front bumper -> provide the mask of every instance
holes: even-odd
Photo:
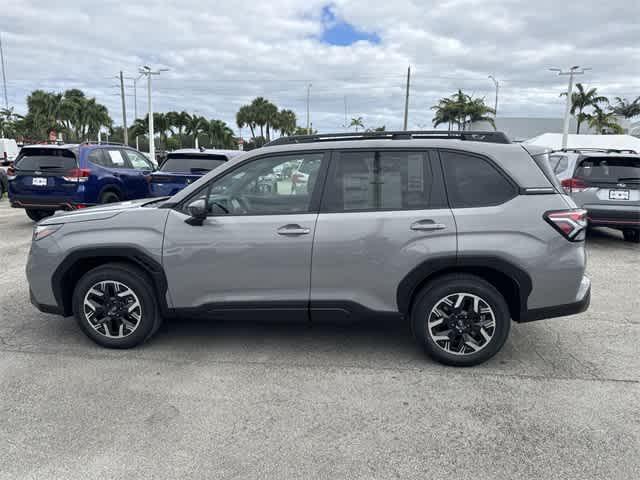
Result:
[[[51,305],[40,303],[37,301],[31,289],[29,289],[30,302],[40,311],[47,314],[64,315],[64,312],[61,306],[55,305]]]
[[[584,312],[589,308],[591,296],[591,281],[587,276],[583,276],[578,292],[576,296],[576,301],[568,304],[552,306],[528,310],[521,313],[519,322],[525,322],[560,317],[577,314]]]

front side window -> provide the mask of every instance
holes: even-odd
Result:
[[[312,195],[317,185],[319,171],[324,157],[324,153],[302,153],[304,154],[278,156],[261,158],[242,165],[220,178],[215,180],[202,190],[198,198],[206,198],[210,215],[248,215],[305,213],[310,211]],[[304,173],[299,170],[303,166]]]
[[[514,185],[488,161],[480,157],[462,152],[450,151],[442,151],[441,155],[445,176],[448,196],[452,207],[456,208],[479,207],[496,205],[506,202],[516,195],[517,191]]]
[[[356,152],[342,152],[332,162],[327,183],[324,210],[331,212],[363,211],[372,210],[398,210],[429,209],[432,203],[431,198],[433,177],[427,151],[380,151]]]

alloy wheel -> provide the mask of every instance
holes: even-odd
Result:
[[[496,320],[494,312],[485,300],[474,294],[461,292],[448,295],[437,302],[431,311],[427,319],[427,330],[433,342],[445,352],[456,355],[468,355],[476,353],[485,348],[491,342],[496,330]]]
[[[120,281],[106,280],[94,284],[86,293],[83,303],[83,314],[90,326],[101,335],[110,338],[123,338],[132,334],[138,327],[142,318],[142,307],[138,297],[133,290]]]

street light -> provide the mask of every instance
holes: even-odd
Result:
[[[495,99],[494,114],[494,118],[497,117],[498,102],[499,84],[498,80],[492,75],[489,75],[488,78],[492,80],[495,86]]]
[[[147,77],[148,110],[149,138],[149,153],[152,162],[155,162],[155,145],[154,136],[153,113],[151,97],[151,88],[152,90],[151,81],[152,75],[158,75],[162,72],[170,70],[165,68],[153,71],[149,66],[144,66],[139,68],[139,73]]]
[[[591,69],[590,67],[582,68],[577,65],[571,67],[566,71],[564,71],[559,68],[549,68],[550,71],[557,72],[559,76],[569,76],[568,88],[566,94],[567,95],[565,109],[562,143],[562,149],[567,148],[569,125],[571,101],[571,96],[573,88],[573,79],[574,75],[580,75]]]

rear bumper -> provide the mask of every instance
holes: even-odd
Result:
[[[591,282],[588,277],[583,276],[578,293],[576,297],[576,301],[568,304],[532,309],[521,313],[519,322],[525,322],[560,317],[582,313],[587,310],[590,304],[591,294]]]
[[[588,211],[588,220],[590,225],[597,226],[607,226],[615,228],[620,227],[635,227],[640,228],[640,206],[624,205],[586,205],[582,206]]]
[[[81,205],[82,207],[94,205],[74,201],[67,198],[61,198],[57,197],[47,198],[27,196],[20,196],[12,195],[10,198],[11,207],[16,208],[34,209],[53,210],[75,210]]]

